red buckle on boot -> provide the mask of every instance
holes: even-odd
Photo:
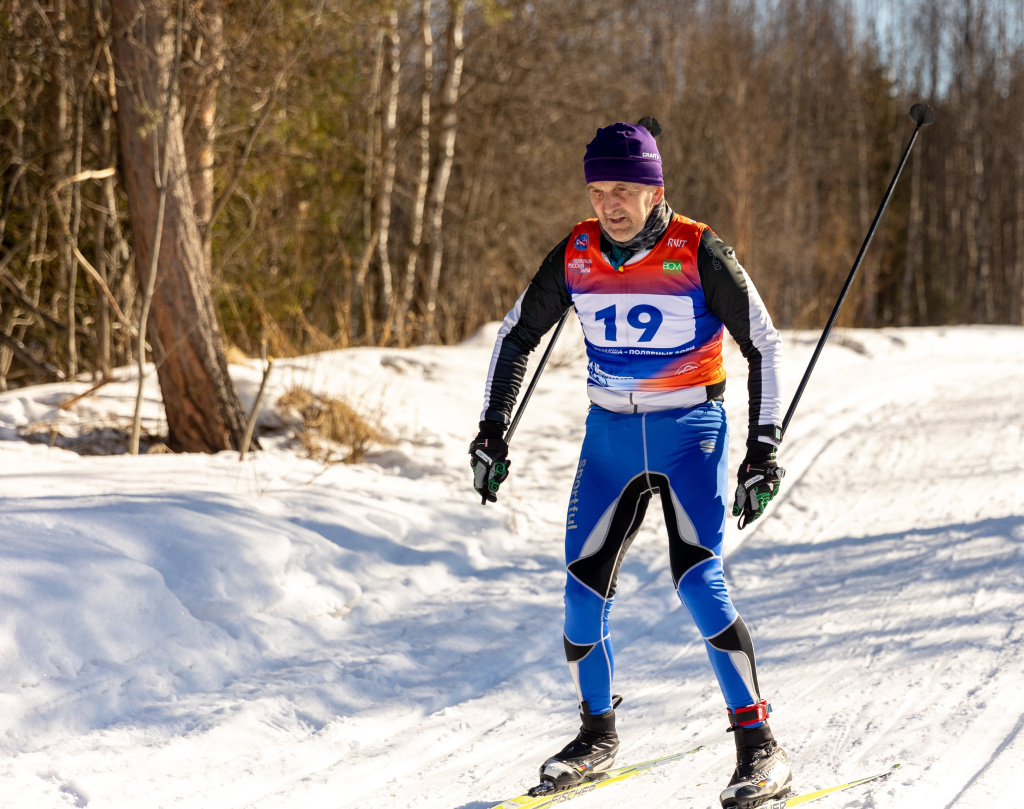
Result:
[[[731,729],[738,727],[742,727],[746,728],[764,721],[768,719],[771,707],[765,699],[755,704],[740,708],[735,711],[729,710],[728,712]]]

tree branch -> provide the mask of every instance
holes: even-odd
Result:
[[[72,236],[69,225],[66,220],[60,205],[56,198],[54,189],[52,193],[57,204],[55,205],[61,225],[78,260],[98,285],[110,303],[118,319],[130,332],[134,336],[139,332],[124,314],[109,287],[98,272],[81,252],[76,241]]]
[[[36,359],[22,342],[0,330],[0,345],[3,345],[10,349],[15,356],[28,365],[60,381],[64,380],[65,376],[59,369],[48,363]]]

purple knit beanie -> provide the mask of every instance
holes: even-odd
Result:
[[[664,186],[661,158],[654,136],[643,126],[618,122],[597,130],[596,136],[587,146],[584,161],[584,174],[587,183],[599,181],[620,181],[659,186]]]

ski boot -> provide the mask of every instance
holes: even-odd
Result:
[[[529,791],[530,795],[536,797],[566,790],[585,782],[602,778],[602,773],[613,766],[620,743],[615,728],[615,709],[621,702],[621,696],[615,695],[612,710],[600,715],[592,715],[585,701],[581,710],[581,728],[577,737],[556,754],[545,761],[540,770],[540,784]]]
[[[765,720],[759,727],[747,728],[737,723],[730,728],[734,735],[737,753],[737,765],[728,786],[719,796],[723,809],[751,809],[767,802],[782,798],[789,794],[792,774],[786,753],[774,738],[768,724]],[[731,719],[747,711],[756,711],[761,718],[767,720],[767,707],[764,703],[729,714]]]

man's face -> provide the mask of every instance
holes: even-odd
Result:
[[[609,236],[616,241],[625,242],[637,235],[642,229],[648,216],[664,197],[664,187],[617,181],[598,181],[587,184],[590,200],[601,225]]]

